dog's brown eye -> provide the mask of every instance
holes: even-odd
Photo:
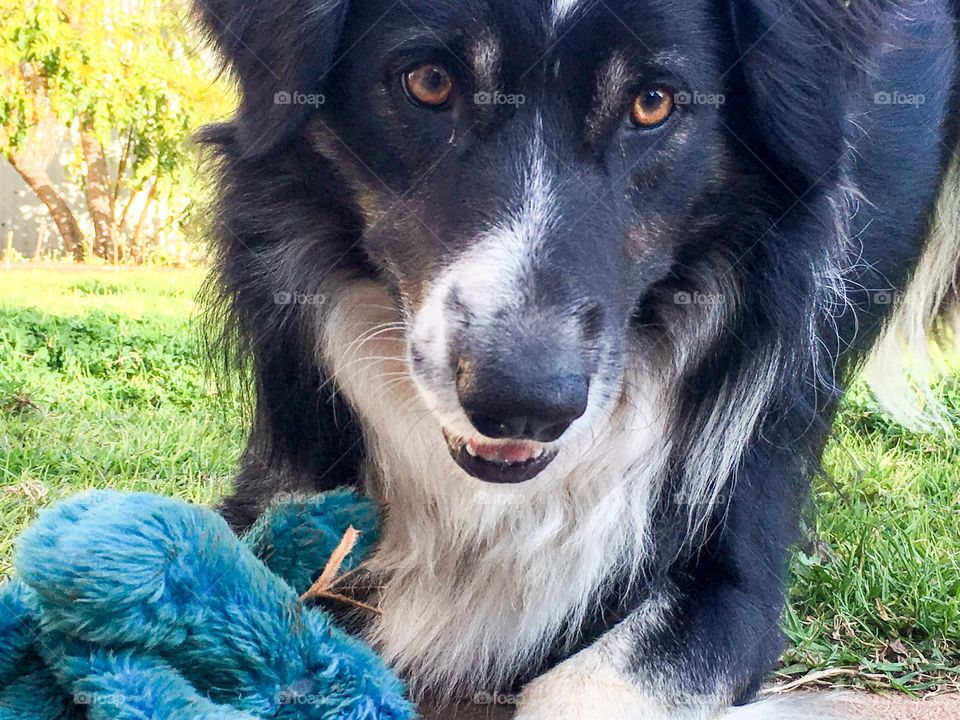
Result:
[[[644,91],[634,98],[631,110],[631,118],[634,124],[642,128],[654,128],[665,122],[671,114],[674,108],[674,100],[669,90],[663,87],[654,87]]]
[[[439,108],[446,104],[452,95],[453,89],[453,81],[450,75],[443,67],[433,64],[425,64],[407,73],[404,77],[404,86],[409,96],[416,102],[422,105],[434,108]]]

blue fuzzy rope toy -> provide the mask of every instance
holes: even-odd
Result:
[[[371,501],[344,490],[276,505],[240,540],[214,511],[154,495],[95,491],[68,500],[44,511],[18,541],[14,557],[17,578],[0,586],[0,720],[365,720],[406,720],[415,716],[400,682],[368,646],[337,628],[329,614],[299,600],[323,568],[350,525],[361,532],[342,569],[354,568],[375,542],[379,515]]]

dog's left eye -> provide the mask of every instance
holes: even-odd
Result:
[[[406,73],[403,78],[404,87],[407,94],[413,101],[420,105],[432,108],[441,108],[447,104],[453,93],[453,80],[449,72],[440,65],[432,64],[424,64]]]

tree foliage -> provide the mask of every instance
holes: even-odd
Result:
[[[191,132],[204,122],[227,115],[233,104],[232,89],[218,79],[215,65],[190,30],[187,0],[0,0],[0,151],[49,207],[30,172],[42,171],[67,147],[68,182],[87,200],[82,224],[96,236],[81,241],[96,254],[107,259],[140,259],[147,241],[181,234],[197,197],[195,152],[189,141]],[[157,237],[143,238],[146,223],[155,229]],[[60,198],[70,195],[71,188],[60,187]],[[51,207],[62,237],[66,232]],[[86,253],[73,251],[77,259]]]

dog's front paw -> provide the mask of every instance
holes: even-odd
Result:
[[[642,691],[638,685],[611,668],[600,664],[577,662],[576,656],[527,685],[522,694],[514,720],[664,720],[668,716],[662,704]]]

